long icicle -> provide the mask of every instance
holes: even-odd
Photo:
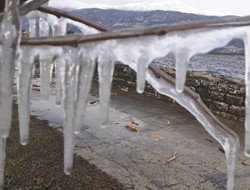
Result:
[[[81,63],[79,69],[79,81],[77,98],[76,103],[76,110],[75,115],[76,113],[75,124],[75,132],[79,132],[83,124],[84,117],[87,105],[88,99],[88,97],[90,90],[96,66],[96,60],[91,57],[89,57],[84,51],[81,56]]]
[[[250,28],[248,28],[248,29],[244,38],[243,38],[245,46],[245,86],[246,90],[245,107],[245,152],[246,156],[250,157]]]
[[[178,49],[175,55],[176,55],[176,91],[180,93],[182,93],[185,85],[187,69],[187,65],[189,60],[189,53],[188,48],[181,48],[179,49]]]
[[[109,107],[111,92],[111,88],[113,76],[113,74],[115,62],[111,55],[109,54],[105,54],[107,55],[103,55],[99,56],[98,61],[98,66],[99,86],[100,86],[99,89],[100,103],[101,109],[101,125],[104,129],[105,128],[108,122],[109,112]]]
[[[29,105],[30,101],[30,97],[31,83],[33,71],[34,61],[35,54],[32,54],[32,49],[28,47],[23,47],[23,51],[22,52],[24,55],[18,65],[18,81],[17,85],[18,97],[18,109],[19,123],[20,143],[23,145],[27,145],[29,137],[29,133],[30,115],[30,107]]]
[[[78,58],[75,49],[69,49],[65,56],[65,60],[64,65],[60,67],[61,71],[63,95],[62,97],[64,109],[64,128],[63,132],[64,134],[64,172],[67,176],[68,175],[70,174],[73,166],[73,161],[74,139],[74,120],[75,116],[74,112],[75,108],[75,99],[76,93],[75,95],[76,75],[77,60]]]
[[[0,38],[1,42],[0,51],[0,131],[0,136],[4,137],[4,138],[8,137],[11,125],[12,107],[12,86],[14,78],[15,63],[16,61],[20,38],[20,27],[19,14],[18,9],[19,1],[10,0],[6,0],[6,4],[4,15],[2,21],[0,25]]]
[[[4,171],[6,152],[5,154],[6,144],[6,139],[9,134],[11,126],[12,110],[12,87],[14,79],[15,61],[16,63],[18,49],[19,49],[20,36],[21,32],[20,30],[19,9],[18,11],[19,0],[5,0],[5,10],[3,14],[3,18],[0,24],[0,38],[1,42],[0,49],[0,188],[1,190],[4,182]]]

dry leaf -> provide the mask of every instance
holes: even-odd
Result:
[[[163,139],[163,137],[159,135],[154,135],[153,138],[154,140],[159,141]]]
[[[132,124],[129,124],[125,126],[126,128],[133,132],[138,132],[138,127],[137,126]]]

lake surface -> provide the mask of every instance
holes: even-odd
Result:
[[[203,54],[199,54],[201,55],[196,55],[192,57],[188,65],[188,70],[199,71],[215,75],[224,76],[229,76],[235,78],[244,79],[245,67],[245,60],[244,56],[238,55],[221,55]],[[169,55],[163,58],[159,58],[153,61],[153,64],[157,64],[155,65],[160,66],[166,67],[175,68],[175,57],[173,54],[169,54]]]

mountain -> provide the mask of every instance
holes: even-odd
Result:
[[[91,8],[89,9],[70,10],[71,13],[87,18],[108,27],[112,29],[119,29],[133,27],[140,27],[157,25],[168,24],[184,23],[191,22],[206,20],[218,19],[218,16],[210,16],[200,15],[189,13],[185,13],[174,11],[164,11],[160,10],[148,11],[130,11],[111,9],[103,9]]]
[[[50,3],[50,6],[63,9],[67,8],[68,9],[87,9],[91,8],[108,9],[124,10],[131,11],[151,11],[155,10],[170,11],[176,11],[185,13],[189,13],[207,15],[217,15],[221,16],[226,15],[225,13],[209,11],[206,11],[200,10],[184,3],[174,0],[167,0],[163,1],[163,0],[159,2],[159,0],[154,2],[146,2],[148,0],[144,2],[130,3],[123,4],[123,3],[117,5],[113,5],[105,3],[84,3],[80,0],[71,0],[70,3],[66,0],[60,0],[60,3],[58,2],[59,0],[50,0],[49,5]]]

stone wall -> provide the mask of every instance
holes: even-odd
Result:
[[[214,76],[207,74],[192,71],[187,73],[187,78],[186,85],[199,94],[201,98],[208,108],[216,114],[229,118],[237,120],[242,121],[244,120],[245,110],[245,105],[244,107],[245,99],[245,85],[243,80],[235,79],[227,77]],[[114,82],[118,83],[122,87],[127,87],[135,89],[136,73],[131,69],[126,66],[117,63],[114,73]],[[161,95],[154,90],[151,86],[147,84],[146,86],[145,93],[151,96],[164,100],[173,102],[173,100],[167,97]],[[174,77],[176,72],[172,69],[162,69],[167,73]]]

